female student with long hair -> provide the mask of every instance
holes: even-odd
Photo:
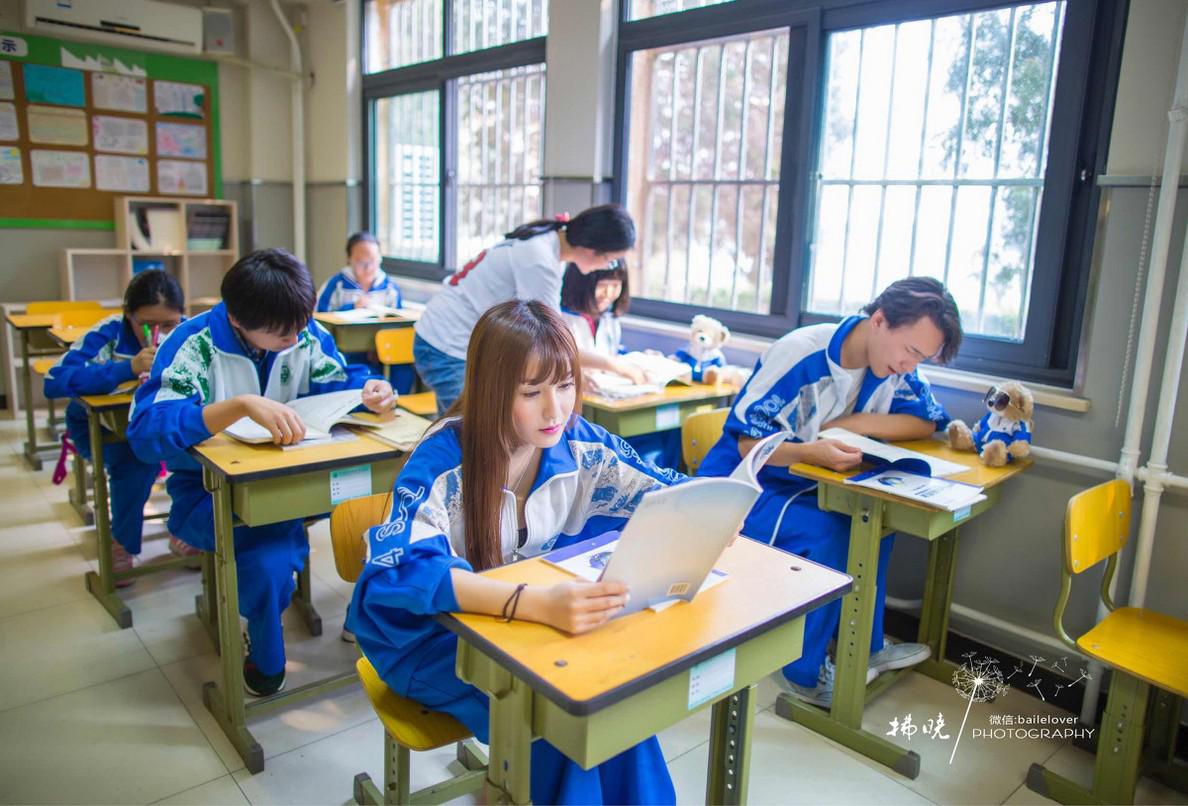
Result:
[[[479,317],[494,305],[511,299],[537,300],[559,311],[564,267],[571,262],[584,274],[616,265],[635,244],[635,225],[625,208],[611,203],[590,208],[570,219],[544,219],[524,224],[505,235],[505,240],[485,250],[446,280],[443,288],[430,300],[415,327],[414,358],[417,373],[436,395],[440,412],[445,410],[458,398],[463,384],[468,345]],[[614,371],[642,384],[645,379],[641,370],[593,352],[581,351],[583,367]]]
[[[388,522],[370,530],[368,560],[357,585],[347,620],[361,648],[393,691],[460,719],[483,742],[488,741],[488,697],[455,676],[456,637],[433,619],[435,613],[459,611],[500,615],[510,606],[514,618],[547,624],[569,633],[583,633],[604,623],[623,607],[628,593],[620,583],[567,582],[551,586],[516,587],[475,573],[622,527],[643,493],[682,481],[682,475],[647,464],[622,440],[578,416],[582,375],[576,345],[559,314],[541,302],[513,300],[496,305],[479,319],[468,349],[465,385],[460,398],[411,454],[395,484],[393,512]],[[542,740],[533,743],[531,800],[538,803],[674,802],[674,792],[657,739],[653,737],[591,770],[584,770]]]
[[[119,386],[149,372],[157,351],[157,343],[182,321],[184,309],[183,291],[177,281],[164,270],[146,270],[133,277],[125,292],[122,312],[97,323],[64,354],[46,376],[43,389],[47,398],[72,398],[82,395],[110,394]],[[144,508],[160,470],[160,462],[142,462],[132,452],[128,443],[122,441],[106,445],[103,452],[111,489],[111,529],[113,537],[113,568],[118,572],[130,570],[141,551]],[[88,419],[82,405],[72,401],[66,409],[67,432],[76,449],[84,458],[91,459]],[[169,548],[176,554],[190,556],[200,553],[172,536]]]

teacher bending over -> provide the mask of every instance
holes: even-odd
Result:
[[[635,225],[624,207],[610,203],[590,208],[571,218],[542,219],[519,226],[498,243],[485,250],[444,281],[444,287],[430,300],[415,327],[414,360],[418,375],[435,392],[439,414],[449,407],[460,395],[465,373],[465,362],[470,336],[479,318],[494,305],[513,299],[537,300],[559,311],[564,268],[571,262],[584,274],[617,266],[635,242]],[[580,354],[582,369],[603,369],[621,374],[640,384],[646,381],[642,371],[613,357],[585,351]]]

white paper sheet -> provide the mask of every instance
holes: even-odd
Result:
[[[164,81],[154,81],[154,102],[157,115],[174,115],[199,118],[204,117],[204,105],[205,87],[200,85],[179,83]]]
[[[181,157],[201,160],[206,158],[206,134],[205,127],[197,125],[157,122],[156,127],[156,148],[158,157]]]
[[[29,138],[32,142],[59,145],[86,146],[89,142],[89,137],[86,113],[80,109],[33,105],[26,107],[26,114],[29,130]]]
[[[0,147],[0,185],[19,185],[24,183],[20,149],[16,147]]]
[[[91,187],[90,162],[87,154],[83,152],[76,152],[35,149],[30,153],[33,185],[41,187],[59,187],[82,188]]]
[[[142,157],[127,157],[107,155],[95,155],[95,165],[96,189],[109,191],[148,192],[150,188],[148,160]]]
[[[0,102],[0,140],[9,141],[15,141],[19,139],[20,135],[20,129],[16,109],[13,103],[4,102]]]
[[[169,160],[158,160],[157,165],[157,189],[159,193],[203,196],[207,195],[207,184],[206,163],[200,162]]]
[[[147,112],[147,98],[146,79],[95,71],[91,73],[92,79],[92,104],[93,108],[142,113]]]
[[[147,122],[141,119],[100,115],[95,115],[92,119],[94,150],[127,154],[143,155],[148,153],[148,137]]]

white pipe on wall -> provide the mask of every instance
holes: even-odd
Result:
[[[291,119],[293,208],[294,255],[304,262],[306,250],[304,119],[303,102],[304,88],[302,58],[299,44],[290,24],[280,8],[279,0],[271,0],[271,7],[290,44],[290,70],[297,75],[291,82]]]

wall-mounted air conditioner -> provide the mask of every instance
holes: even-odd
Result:
[[[201,9],[150,0],[25,0],[25,23],[30,30],[67,39],[85,39],[128,48],[161,50],[178,53],[200,54],[203,37],[203,20]]]

